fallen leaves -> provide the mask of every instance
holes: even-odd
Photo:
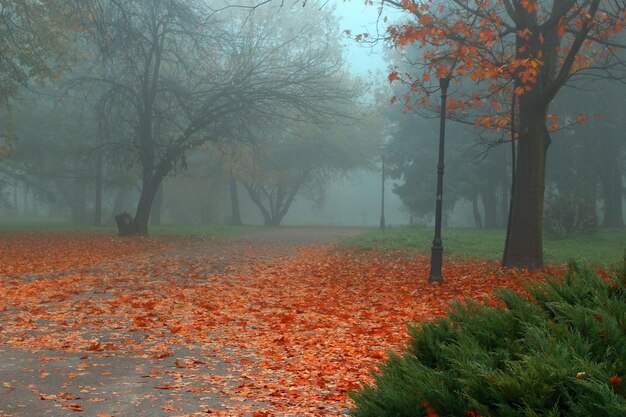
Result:
[[[80,404],[71,402],[66,402],[68,401],[77,400],[81,397],[65,392],[60,392],[62,393],[49,395],[43,394],[39,394],[39,400],[46,401],[54,401],[58,402],[62,406],[68,408],[73,411],[85,411]]]
[[[73,403],[63,403],[62,405],[67,408],[71,409],[73,411],[84,411],[84,409],[79,405],[81,404]]]
[[[372,380],[371,372],[390,350],[398,351],[407,340],[406,324],[442,316],[451,300],[468,297],[491,303],[493,289],[506,287],[520,290],[523,278],[535,279],[541,275],[501,269],[497,263],[477,260],[444,262],[444,285],[427,285],[429,258],[400,252],[392,253],[367,252],[322,245],[302,249],[294,256],[276,256],[269,247],[244,247],[239,243],[193,241],[113,240],[105,236],[79,235],[79,244],[90,248],[90,252],[77,250],[63,264],[67,235],[42,235],[40,244],[35,236],[8,236],[13,245],[29,249],[23,254],[9,250],[18,267],[1,267],[12,272],[0,287],[0,300],[5,303],[0,325],[4,342],[24,349],[42,348],[102,355],[131,355],[169,364],[169,371],[151,372],[144,377],[159,378],[150,389],[225,396],[222,409],[197,406],[205,414],[230,416],[242,415],[265,416],[287,415],[310,416],[343,415],[351,405],[347,393]],[[176,356],[176,346],[185,346],[204,353],[193,357]],[[46,399],[63,400],[63,407],[82,412],[82,406],[58,395]],[[224,372],[198,373],[219,365],[228,369]],[[90,365],[84,361],[76,366],[76,371],[87,371]],[[165,411],[179,411],[173,403],[160,406]],[[39,259],[50,259],[50,265]]]
[[[83,267],[93,266],[106,260],[127,258],[139,254],[160,249],[168,248],[172,245],[165,240],[140,238],[126,239],[108,235],[99,235],[84,233],[2,233],[0,244],[0,276],[9,277],[27,274],[39,275],[52,273],[57,274]]]

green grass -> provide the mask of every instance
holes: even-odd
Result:
[[[613,230],[600,230],[590,235],[581,235],[565,239],[554,239],[544,236],[544,263],[564,263],[571,259],[584,259],[590,262],[609,266],[622,256],[626,247],[626,230]],[[503,252],[505,236],[505,230],[491,230],[467,228],[443,228],[442,237],[444,244],[444,256],[450,256],[454,258],[481,258],[499,260]],[[429,253],[434,233],[433,227],[420,226],[397,227],[383,231],[370,231],[345,240],[343,244],[364,249],[411,249],[417,252]]]

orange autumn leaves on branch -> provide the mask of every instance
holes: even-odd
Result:
[[[626,13],[619,1],[591,1],[581,5],[571,0],[559,0],[540,3],[535,0],[454,0],[447,2],[432,0],[416,1],[404,0],[387,2],[406,11],[407,19],[387,28],[387,40],[401,55],[410,56],[410,65],[398,65],[388,76],[390,82],[399,81],[407,84],[409,91],[417,93],[417,97],[407,93],[401,101],[406,105],[431,105],[430,101],[422,99],[438,89],[436,81],[448,70],[458,85],[472,82],[474,86],[458,91],[454,99],[449,98],[448,111],[457,118],[469,118],[478,126],[494,129],[502,129],[510,123],[508,108],[513,94],[521,96],[533,90],[542,90],[552,98],[561,86],[571,77],[591,69],[610,70],[617,49],[624,46],[612,39],[623,31],[626,20]],[[454,58],[453,68],[447,68],[439,62],[443,56]],[[392,103],[399,100],[394,96]]]

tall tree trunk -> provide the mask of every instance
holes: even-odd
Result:
[[[149,234],[148,226],[149,224],[149,220],[152,204],[156,196],[158,189],[158,184],[155,184],[151,181],[144,181],[144,183],[138,204],[134,220],[136,224],[138,233],[139,235],[146,236]]]
[[[546,105],[540,94],[532,93],[521,96],[519,113],[521,130],[519,134],[516,175],[515,180],[515,193],[513,197],[511,227],[503,258],[503,266],[508,267],[518,267],[533,270],[543,266],[543,258],[542,235],[546,155],[550,140],[549,134],[545,125],[546,121]]]
[[[159,187],[153,203],[153,205],[150,216],[150,226],[157,226],[161,225],[161,211],[163,203],[163,183],[161,183]]]
[[[229,181],[230,196],[231,206],[231,214],[230,225],[235,226],[240,226],[243,224],[241,219],[240,208],[238,193],[237,185],[237,181],[236,177],[232,174],[230,174]]]
[[[147,236],[149,233],[148,229],[150,214],[154,200],[164,179],[173,168],[173,163],[181,154],[180,150],[175,145],[167,149],[164,157],[155,166],[154,161],[154,155],[148,152],[148,156],[142,158],[143,169],[142,178],[142,188],[140,197],[136,211],[134,221],[137,228],[137,233],[142,236]]]

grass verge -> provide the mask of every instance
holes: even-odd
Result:
[[[626,232],[622,229],[601,230],[589,235],[580,235],[565,239],[554,239],[544,236],[544,262],[549,263],[564,263],[572,259],[583,259],[589,262],[604,265],[609,265],[622,256],[626,247]],[[442,236],[444,244],[444,256],[450,256],[454,258],[481,258],[499,260],[503,252],[505,237],[505,229],[491,230],[467,228],[450,228],[442,230]],[[351,238],[344,240],[344,244],[352,247],[356,247],[368,250],[375,249],[383,250],[408,249],[423,253],[429,253],[434,233],[432,227],[420,226],[403,226],[387,229],[384,233],[378,230],[366,232]]]

